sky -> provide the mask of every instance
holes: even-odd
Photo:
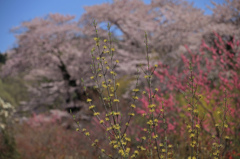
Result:
[[[11,28],[18,26],[24,21],[28,21],[36,17],[41,17],[45,16],[50,13],[58,13],[66,15],[66,14],[71,15],[75,15],[78,20],[84,12],[84,6],[90,6],[104,3],[111,2],[111,0],[0,0],[0,53],[6,52],[6,51],[14,46],[15,38],[13,34],[10,31]],[[211,14],[211,11],[205,6],[212,6],[210,0],[186,0],[192,2],[195,7],[205,10],[205,14]],[[214,2],[219,3],[223,3],[225,0],[213,0]],[[150,0],[144,0],[145,3],[150,3]]]

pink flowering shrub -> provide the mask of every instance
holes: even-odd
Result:
[[[154,73],[163,87],[159,87],[154,101],[157,105],[156,116],[161,113],[163,105],[165,108],[166,128],[162,125],[163,120],[159,121],[158,132],[162,136],[164,136],[164,128],[169,136],[168,135],[169,142],[173,144],[184,142],[190,137],[187,136],[190,125],[188,124],[191,119],[191,107],[188,99],[189,95],[186,92],[191,89],[189,78],[190,73],[189,66],[190,68],[189,62],[191,61],[193,68],[193,78],[194,88],[196,88],[196,97],[202,98],[196,102],[198,117],[196,120],[200,127],[201,132],[199,132],[203,139],[200,143],[199,149],[211,151],[211,145],[224,134],[225,144],[225,153],[229,147],[229,142],[235,149],[239,146],[240,128],[239,124],[240,120],[240,100],[239,96],[240,92],[240,55],[239,42],[233,38],[228,41],[223,39],[222,37],[215,33],[215,37],[213,45],[207,44],[203,41],[198,52],[192,52],[186,45],[187,54],[182,54],[181,58],[184,68],[175,68],[171,73],[169,67],[159,62],[159,66]],[[144,96],[139,100],[143,103],[142,107],[137,109],[136,112],[142,115],[149,114],[149,104],[148,99]],[[226,121],[224,126],[226,131],[221,131],[221,124],[224,118]],[[224,109],[224,100],[226,99],[226,109]],[[225,89],[227,93],[224,93]],[[176,136],[180,136],[177,139]]]

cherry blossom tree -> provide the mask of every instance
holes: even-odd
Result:
[[[16,35],[17,41],[17,47],[8,53],[9,56],[6,64],[3,68],[2,76],[6,76],[10,74],[14,75],[19,73],[24,74],[25,79],[33,82],[29,85],[29,89],[32,94],[32,100],[28,104],[32,106],[36,106],[48,104],[52,104],[57,101],[62,102],[70,106],[78,106],[74,99],[80,99],[82,94],[80,82],[80,77],[85,74],[83,67],[87,66],[80,61],[83,61],[87,59],[83,55],[84,50],[79,51],[79,47],[84,39],[79,38],[80,34],[79,28],[76,22],[73,22],[74,16],[65,16],[58,14],[50,14],[44,18],[36,18],[27,22],[23,22],[21,26],[13,29],[13,31]],[[84,46],[87,48],[88,42],[84,40]]]
[[[86,34],[89,34],[89,25],[94,18],[99,24],[109,22],[115,27],[115,31],[116,35],[120,34],[119,39],[119,45],[132,52],[139,52],[139,48],[143,50],[144,49],[143,40],[143,33],[146,32],[149,36],[149,44],[154,52],[156,52],[161,55],[165,55],[178,48],[180,44],[185,44],[196,43],[196,40],[194,41],[189,37],[194,34],[195,36],[199,34],[205,25],[209,24],[209,17],[205,16],[202,10],[194,8],[192,5],[187,2],[183,1],[167,0],[155,0],[151,1],[151,4],[145,4],[144,2],[137,0],[119,0],[112,3],[104,3],[104,4],[87,7],[85,7],[86,12],[79,21],[86,26],[85,29]]]
[[[4,77],[11,75],[15,75],[22,74],[25,79],[29,82],[28,88],[31,93],[31,100],[23,105],[26,105],[24,111],[29,110],[40,111],[45,110],[45,106],[51,106],[56,105],[65,108],[75,108],[79,109],[85,106],[85,100],[83,88],[81,82],[83,77],[87,86],[91,85],[90,81],[91,71],[89,70],[90,66],[90,50],[94,45],[93,40],[94,36],[83,34],[77,22],[73,21],[75,16],[65,16],[58,14],[50,14],[44,18],[36,18],[27,22],[23,22],[21,26],[13,29],[17,39],[18,46],[8,52],[8,60],[2,69],[1,76]],[[118,73],[125,72],[132,73],[136,69],[128,69],[134,67],[141,59],[144,60],[141,56],[136,57],[131,55],[123,49],[120,49],[117,56],[119,60],[127,62],[127,64],[120,64],[117,69]]]

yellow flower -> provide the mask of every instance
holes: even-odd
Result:
[[[93,108],[96,106],[93,105],[89,106],[89,110],[93,109]]]
[[[88,98],[87,101],[87,102],[91,102],[92,100]]]
[[[105,45],[102,47],[105,49],[107,49],[107,46]]]
[[[157,106],[155,104],[152,104],[148,105],[148,108],[155,108]]]
[[[125,156],[125,154],[123,150],[121,149],[117,152],[123,156]]]
[[[127,137],[124,139],[129,142],[131,141],[131,139]]]
[[[95,116],[97,116],[101,114],[99,112],[95,112],[94,115]]]
[[[103,84],[102,86],[103,88],[107,88],[107,85]]]
[[[127,114],[130,116],[136,116],[134,115],[136,114],[132,113]]]
[[[156,135],[153,136],[153,139],[159,138],[158,137],[157,133]]]
[[[117,130],[121,129],[120,128],[119,124],[115,124],[117,125],[113,125],[113,128]]]
[[[90,136],[90,133],[88,132],[85,133],[86,136]]]
[[[119,63],[119,60],[116,60],[116,63]]]
[[[103,149],[101,149],[101,152],[104,153],[106,151]]]
[[[76,131],[79,131],[79,128],[76,128]]]
[[[196,113],[197,115],[198,111],[199,110],[194,109],[194,113]]]
[[[131,97],[136,100],[139,98],[136,96]]]
[[[113,140],[108,144],[112,145],[116,143],[116,142],[117,141]]]
[[[140,89],[134,89],[131,91],[136,92],[140,91],[138,90]]]
[[[104,39],[105,44],[107,41],[107,39]]]
[[[114,112],[113,115],[116,115],[114,116],[119,115],[120,115],[120,112]]]
[[[109,131],[113,128],[111,127],[109,127],[105,130]]]
[[[140,153],[136,150],[135,149],[134,154],[138,155]]]
[[[111,51],[115,51],[115,49],[113,48],[111,48]]]
[[[92,79],[94,79],[94,76],[89,77]]]
[[[190,136],[190,138],[192,138],[196,135],[192,133],[191,133]]]
[[[103,124],[104,122],[104,120],[100,120],[100,124]]]
[[[197,124],[194,126],[199,129],[201,127],[199,126],[201,125]]]
[[[196,145],[192,143],[191,142],[190,146],[193,147]]]
[[[135,108],[137,107],[133,104],[131,104],[132,109],[133,108]]]
[[[129,153],[130,152],[130,148],[126,148],[126,153]]]
[[[225,136],[225,140],[226,138],[228,141],[229,137],[230,136]]]
[[[150,112],[155,112],[155,109],[151,109]]]
[[[114,99],[113,102],[119,102],[119,99]]]
[[[112,97],[115,95],[111,93],[109,96]]]
[[[214,146],[215,146],[218,144],[216,143],[211,144]]]
[[[149,125],[153,125],[153,121],[151,120],[150,120],[146,123]]]
[[[140,138],[142,138],[142,140],[146,140],[146,137],[144,136]]]

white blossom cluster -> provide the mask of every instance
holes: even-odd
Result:
[[[0,131],[5,129],[7,123],[12,116],[15,111],[15,108],[9,103],[4,102],[0,97]]]

